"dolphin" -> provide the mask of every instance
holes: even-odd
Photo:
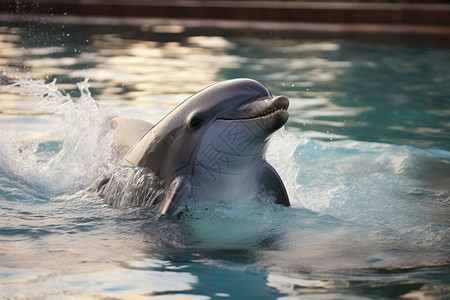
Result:
[[[119,164],[124,167],[137,167],[149,170],[158,178],[159,185],[156,192],[141,191],[140,196],[148,198],[145,202],[158,205],[158,213],[163,214],[172,214],[184,199],[189,197],[195,201],[234,201],[259,189],[267,191],[275,203],[290,206],[289,198],[282,180],[276,171],[265,159],[269,137],[286,123],[289,116],[288,111],[289,101],[285,96],[273,97],[264,85],[252,79],[233,79],[214,84],[193,95],[175,108],[155,125],[139,119],[124,117],[114,118],[111,122],[111,130],[114,137],[114,146]],[[98,191],[108,204],[114,205],[120,195],[114,175],[100,182]],[[148,185],[143,185],[140,189],[148,189]]]

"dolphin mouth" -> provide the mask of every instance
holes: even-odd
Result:
[[[221,117],[220,119],[227,120],[247,120],[254,119],[271,117],[279,113],[284,114],[288,114],[287,110],[289,106],[289,101],[285,96],[280,96],[267,103],[268,100],[263,101],[259,101],[244,105],[240,110],[236,111],[233,115]]]
[[[287,111],[288,106],[284,105],[276,105],[272,107],[269,107],[263,111],[253,116],[249,116],[248,118],[242,118],[245,119],[251,119],[268,117],[273,115],[279,111]]]

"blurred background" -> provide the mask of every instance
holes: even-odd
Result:
[[[268,1],[246,0],[225,0],[221,1],[209,0],[154,0],[150,1],[128,0],[45,0],[38,1],[28,0],[1,0],[0,5],[0,19],[7,21],[19,20],[32,21],[37,19],[48,18],[47,22],[61,22],[61,18],[68,23],[81,23],[135,25],[140,23],[154,25],[180,24],[191,27],[208,26],[226,28],[245,28],[339,32],[396,32],[436,34],[450,34],[450,0],[354,0],[338,1],[334,0],[322,1],[284,0]]]

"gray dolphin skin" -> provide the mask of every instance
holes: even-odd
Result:
[[[154,126],[146,121],[133,118],[121,117],[115,118],[111,122],[119,164],[125,167],[139,167],[149,169],[158,179],[160,184],[158,192],[147,193],[141,190],[141,196],[149,198],[144,203],[157,204],[159,214],[172,214],[184,199],[189,197],[195,201],[235,201],[259,189],[265,191],[279,204],[291,206],[284,184],[276,171],[265,159],[269,136],[283,126],[289,118],[287,110],[289,102],[285,96],[272,97],[269,91],[259,82],[249,79],[232,79],[209,86],[186,100],[174,109]],[[114,177],[102,181],[98,189],[100,194],[108,204],[113,205],[119,196],[117,192],[117,181]]]

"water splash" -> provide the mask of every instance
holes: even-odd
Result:
[[[61,140],[30,140],[19,137],[17,132],[6,126],[0,129],[1,136],[0,155],[0,171],[11,177],[24,182],[45,193],[54,194],[73,192],[85,187],[94,179],[104,158],[109,156],[108,141],[104,139],[105,122],[112,116],[111,112],[100,107],[90,94],[88,79],[77,84],[80,95],[78,99],[74,99],[68,94],[61,92],[56,85],[56,80],[46,84],[44,80],[35,80],[28,78],[19,78],[16,82],[2,89],[2,93],[16,93],[25,99],[30,97],[39,100],[34,107],[36,114],[59,116],[59,129],[62,134]]]
[[[299,172],[299,167],[294,157],[296,150],[300,145],[304,144],[307,140],[306,138],[300,138],[291,133],[286,132],[283,127],[272,135],[266,156],[268,162],[274,166],[282,179],[288,193],[292,207],[300,207],[299,199],[297,197],[300,186],[297,181],[297,176]]]
[[[157,178],[150,169],[139,167],[124,167],[114,162],[110,162],[105,165],[104,171],[95,184],[98,188],[100,194],[104,193],[103,187],[107,184],[110,184],[109,188],[105,193],[113,195],[111,196],[103,196],[107,204],[116,208],[125,208],[139,206],[149,206],[153,204],[155,200],[163,191],[162,181]]]

